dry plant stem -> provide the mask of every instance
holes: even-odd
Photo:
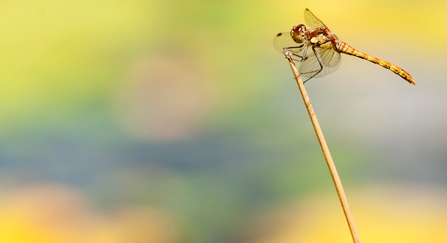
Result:
[[[355,225],[352,215],[350,211],[347,199],[334,163],[328,147],[314,111],[309,98],[305,89],[304,84],[297,69],[290,53],[285,49],[284,54],[288,60],[304,102],[309,115],[316,134],[321,148],[330,172],[332,178],[340,201],[344,212],[345,217],[349,226],[352,238],[354,243],[360,243],[360,241]]]

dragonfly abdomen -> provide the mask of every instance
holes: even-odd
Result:
[[[414,85],[416,84],[410,74],[401,68],[397,66],[386,61],[380,59],[359,51],[354,48],[348,44],[344,42],[338,42],[336,46],[336,47],[338,51],[346,54],[351,55],[364,59],[388,69],[401,77],[411,84]]]

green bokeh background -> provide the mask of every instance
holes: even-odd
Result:
[[[447,222],[434,217],[446,214],[445,209],[430,206],[434,202],[446,202],[447,168],[447,103],[445,75],[447,31],[444,19],[446,4],[441,1],[229,1],[111,1],[28,1],[0,2],[0,188],[8,205],[18,204],[13,195],[20,195],[54,186],[64,188],[51,193],[53,198],[40,199],[50,212],[54,200],[70,192],[85,200],[94,214],[108,215],[116,209],[128,205],[149,208],[168,221],[168,233],[146,233],[160,236],[144,240],[119,241],[112,236],[104,240],[92,240],[91,233],[84,233],[89,242],[288,242],[282,235],[291,214],[298,219],[289,226],[302,233],[289,237],[295,242],[316,242],[321,235],[333,235],[332,242],[349,237],[324,160],[287,63],[283,56],[273,48],[273,36],[303,22],[303,11],[307,6],[342,39],[360,50],[399,65],[411,73],[417,85],[413,86],[383,68],[350,56],[343,56],[343,64],[334,74],[310,81],[306,85],[348,195],[367,242],[371,243],[377,229],[393,219],[388,228],[402,227],[403,236],[411,232],[401,222],[442,225]],[[331,233],[329,226],[313,229],[302,227],[301,214],[317,222],[337,222],[341,229]],[[11,236],[10,242],[71,242],[69,234],[52,241],[38,234],[28,240]],[[273,220],[271,215],[314,200],[320,203],[297,214],[282,213]],[[381,208],[389,209],[376,224],[363,218]],[[445,239],[447,235],[412,225],[422,234]],[[400,242],[396,229],[379,240]],[[333,217],[310,213],[330,206]],[[426,198],[401,212],[397,211],[412,199]],[[34,230],[57,234],[54,228],[44,226]],[[410,219],[403,217],[415,211],[423,212]],[[138,220],[135,227],[151,228]],[[0,208],[0,214],[8,213],[9,207]],[[29,222],[26,216],[17,227]],[[427,208],[437,208],[425,214]]]

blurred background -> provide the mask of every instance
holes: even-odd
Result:
[[[81,0],[77,1],[28,0],[24,1],[1,1],[0,7],[0,242],[86,242],[231,243],[350,242],[349,231],[312,127],[286,60],[273,46],[274,36],[304,21],[303,13],[306,6],[343,40],[362,51],[399,65],[410,73],[416,81],[416,87],[387,70],[355,57],[343,56],[343,63],[336,72],[323,78],[310,81],[306,85],[346,191],[362,242],[447,242],[447,110],[445,67],[447,50],[447,23],[444,19],[447,3],[443,1],[295,1],[234,1]]]

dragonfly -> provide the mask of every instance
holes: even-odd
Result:
[[[321,78],[337,70],[341,62],[341,53],[358,57],[379,65],[393,72],[401,77],[411,84],[415,85],[413,78],[408,72],[397,66],[388,62],[372,56],[358,50],[346,43],[342,41],[318,18],[306,7],[304,14],[307,25],[301,24],[293,27],[290,32],[282,32],[277,34],[274,40],[274,45],[276,49],[282,52],[286,51],[290,53],[294,61],[300,63],[299,71],[302,76],[307,78],[304,83],[313,78]]]

